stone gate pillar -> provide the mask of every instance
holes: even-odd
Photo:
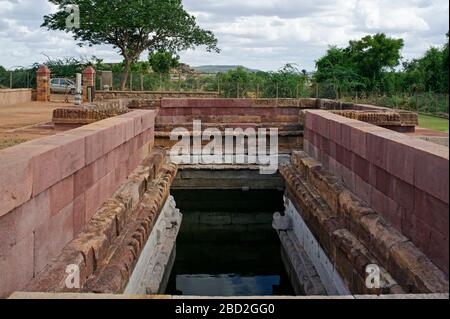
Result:
[[[44,65],[42,65],[38,68],[37,73],[37,91],[36,100],[45,102],[46,101],[50,101],[50,89],[51,73],[48,67]]]
[[[96,73],[95,69],[91,66],[88,66],[83,72],[83,76],[82,80],[83,86],[83,102],[88,102],[88,87],[93,87],[95,86],[95,82],[96,76],[95,78]]]

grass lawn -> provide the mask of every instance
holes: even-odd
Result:
[[[447,132],[449,131],[449,120],[441,118],[425,115],[419,114],[419,126],[423,128],[426,128],[438,131],[442,131]]]

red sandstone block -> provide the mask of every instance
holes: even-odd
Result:
[[[52,259],[58,255],[65,246],[67,244],[74,238],[73,229],[73,204],[71,203],[60,212],[48,220],[47,222],[36,228],[35,235],[35,272],[37,273],[41,271]]]
[[[341,164],[343,164],[347,169],[351,170],[353,169],[354,153],[344,148],[343,147],[342,152],[343,155],[342,160],[343,160]]]
[[[364,181],[365,183],[369,183],[370,179],[370,163],[362,157],[358,155],[355,154],[353,158],[352,164],[352,168],[356,175]]]
[[[370,185],[357,175],[355,175],[355,192],[358,197],[359,197],[369,205],[370,205],[371,200],[371,196],[372,186]]]
[[[330,157],[334,159],[335,161],[336,157],[336,154],[337,150],[336,152],[337,146],[335,142],[334,144],[334,142],[330,140],[329,143],[329,153]]]
[[[311,139],[311,131],[307,128],[305,126],[304,131],[304,139],[308,141]]]
[[[354,172],[342,165],[341,168],[341,173],[342,179],[347,188],[353,192],[355,192],[355,176]]]
[[[415,196],[415,187],[404,181],[398,178],[394,177],[393,182],[392,194],[391,198],[401,206],[408,210],[412,211],[414,210]]]
[[[318,117],[318,133],[323,137],[327,139],[331,138],[330,137],[330,122],[327,118],[323,117]]]
[[[93,167],[93,179],[94,183],[99,180],[105,176],[113,169],[115,164],[118,164],[114,161],[117,159],[117,154],[115,150],[112,151],[106,154],[92,163]]]
[[[175,100],[171,102],[162,101],[162,107],[189,107],[208,108],[212,107],[221,108],[250,107],[255,105],[254,100],[250,99],[210,99],[194,98],[189,99],[185,99],[186,102],[181,102],[181,100]]]
[[[376,180],[375,185],[373,185],[377,190],[381,192],[385,195],[391,198],[393,198],[394,186],[395,177],[390,174],[384,170],[378,167],[375,167],[375,176]]]
[[[414,178],[415,186],[420,189],[448,204],[449,202],[449,162],[448,158],[425,152],[417,152],[414,163],[415,169]]]
[[[148,111],[143,115],[142,120],[142,127],[143,131],[145,131],[149,129],[153,129],[155,124],[155,120],[156,112],[154,111]]]
[[[344,161],[344,150],[345,150],[343,146],[337,144],[336,147],[336,154],[335,158],[338,163],[342,164]]]
[[[155,135],[155,131],[156,130],[152,129],[144,132],[144,142],[146,143],[150,143],[154,144]]]
[[[320,148],[325,154],[330,155],[330,143],[329,139],[325,138],[326,137],[321,137],[320,139],[321,143],[320,144]]]
[[[124,165],[121,165],[115,168],[115,184],[120,186],[121,185],[126,181],[128,176],[128,172],[127,161],[125,161]]]
[[[54,185],[61,180],[71,175],[80,169],[85,166],[85,149],[84,138],[73,135],[60,134],[48,137],[31,141],[27,145],[34,145],[38,147],[47,147],[47,150],[33,158],[33,196],[34,196]]]
[[[85,192],[86,212],[86,223],[90,220],[98,208],[112,195],[115,190],[115,170],[114,170],[94,184],[94,185]]]
[[[449,239],[448,234],[444,235],[438,232],[432,230],[431,235],[430,244],[425,252],[426,255],[443,271],[448,275],[449,273]]]
[[[186,99],[162,99],[161,102],[161,108],[176,108],[187,107],[188,105],[188,100]]]
[[[75,198],[82,194],[88,189],[93,186],[96,181],[94,178],[94,164],[90,164],[77,172],[74,175],[74,198]]]
[[[379,214],[384,217],[388,222],[389,220],[389,198],[384,194],[378,190],[374,188],[372,188],[371,197],[371,201],[370,206]]]
[[[60,182],[50,188],[49,192],[50,194],[50,208],[52,216],[58,213],[72,202],[74,198],[74,177],[73,175],[67,178],[66,178]]]
[[[429,248],[431,235],[431,228],[425,223],[415,216],[410,214],[409,212],[406,212],[402,219],[402,223],[401,227],[402,233],[412,241],[422,252],[426,252]]]
[[[447,236],[449,232],[449,209],[447,204],[436,198],[416,188],[414,194],[414,215],[419,219],[428,225],[433,229]]]
[[[345,124],[341,124],[341,144],[344,148],[348,150],[352,150],[352,141],[351,134],[352,128],[349,126]]]
[[[386,219],[391,225],[401,232],[403,214],[404,210],[405,209],[400,206],[393,200],[389,198],[388,199],[388,206]]]
[[[133,120],[134,132],[134,136],[141,134],[144,129],[143,128],[143,117],[150,112],[150,114],[155,114],[156,116],[156,111],[141,110],[137,110],[115,117],[118,118],[122,118],[131,119]]]
[[[366,147],[366,159],[371,163],[381,168],[386,168],[387,158],[386,154],[387,152],[387,141],[385,137],[374,134],[367,134],[366,139],[367,144]]]
[[[409,184],[413,184],[414,180],[414,159],[417,153],[417,150],[396,141],[388,140],[386,142],[386,170],[390,173],[396,176]]]
[[[305,112],[305,128],[310,129],[308,130],[314,131],[313,124],[314,124],[313,122],[314,114],[310,112]]]
[[[0,217],[29,200],[32,194],[32,186],[33,178],[32,174],[31,155],[27,150],[21,148],[14,147],[0,152]]]
[[[95,129],[90,131],[90,133],[85,137],[86,145],[86,165],[89,165],[109,152],[113,149],[113,137],[115,134],[114,130],[114,126],[110,127],[100,127],[100,126]]]
[[[7,298],[12,292],[21,290],[33,277],[34,271],[33,272],[34,265],[33,261],[34,255],[34,236],[31,232],[29,235],[18,241],[12,246],[0,247],[0,298]]]
[[[351,127],[351,134],[350,132],[351,138],[351,142],[352,150],[353,152],[361,157],[366,158],[366,133],[363,131],[358,127]]]
[[[341,138],[341,125],[339,122],[335,121],[329,121],[329,127],[330,133],[329,131],[330,138],[332,141],[339,145],[342,143]]]
[[[74,237],[80,232],[86,223],[86,210],[85,199],[85,195],[84,193],[73,200],[73,221],[74,233]]]
[[[49,191],[46,191],[33,198],[26,203],[18,207],[7,214],[0,217],[0,251],[4,251],[13,246],[20,241],[31,234],[37,226],[47,221],[51,217]]]

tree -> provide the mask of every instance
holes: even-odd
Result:
[[[373,36],[368,35],[357,41],[350,41],[348,46],[345,50],[347,56],[354,65],[358,74],[362,77],[367,79],[369,88],[374,89],[375,85],[381,78],[383,72],[387,68],[393,68],[399,65],[401,56],[401,50],[404,45],[403,39],[397,39],[389,38],[383,33],[379,33]]]
[[[317,83],[323,83],[332,87],[335,97],[339,99],[341,96],[342,91],[353,89],[365,88],[364,80],[357,72],[357,67],[349,57],[345,49],[338,48],[335,46],[331,46],[328,50],[325,56],[316,61],[316,65],[317,71],[314,77]]]
[[[170,52],[163,50],[159,50],[154,52],[150,53],[149,58],[149,63],[153,71],[159,74],[168,74],[171,69],[179,66],[179,56],[175,56]]]
[[[163,50],[160,50],[150,53],[149,58],[149,64],[154,72],[159,74],[160,80],[160,89],[162,88],[162,84],[163,76],[169,74],[171,69],[179,66],[179,56],[174,55],[170,52]]]
[[[56,13],[45,16],[42,26],[52,30],[60,30],[72,33],[74,39],[78,41],[80,46],[88,44],[90,46],[104,44],[112,45],[123,56],[123,74],[120,85],[122,90],[125,88],[131,64],[137,62],[143,52],[147,50],[152,51],[163,49],[174,52],[196,47],[200,45],[205,45],[207,50],[219,52],[217,45],[217,40],[212,32],[201,29],[196,23],[196,18],[185,11],[181,0],[56,0],[48,0],[59,7]],[[72,28],[66,25],[66,21],[70,13],[65,10],[65,5],[78,5],[80,12],[80,28]]]

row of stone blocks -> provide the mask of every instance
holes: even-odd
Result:
[[[448,211],[449,177],[449,152],[448,148],[411,137],[369,124],[339,116],[323,110],[307,110],[305,119],[304,146],[307,153],[319,161],[334,174],[342,178],[346,185],[368,204],[412,241],[447,274],[449,262],[449,215]]]
[[[126,179],[129,174],[150,151],[154,143],[155,111],[136,111],[59,134],[25,143],[0,151],[0,296],[19,289],[42,270],[47,264],[80,230],[98,208]]]
[[[287,184],[287,196],[294,204],[297,211],[302,217],[317,240],[352,293],[358,294],[401,293],[419,293],[448,292],[448,276],[432,263],[408,238],[403,235],[381,216],[345,186],[341,179],[325,169],[323,165],[303,152],[294,152],[290,163],[282,165],[280,171]],[[366,266],[375,264],[381,268],[382,289],[369,289],[366,285]]]

